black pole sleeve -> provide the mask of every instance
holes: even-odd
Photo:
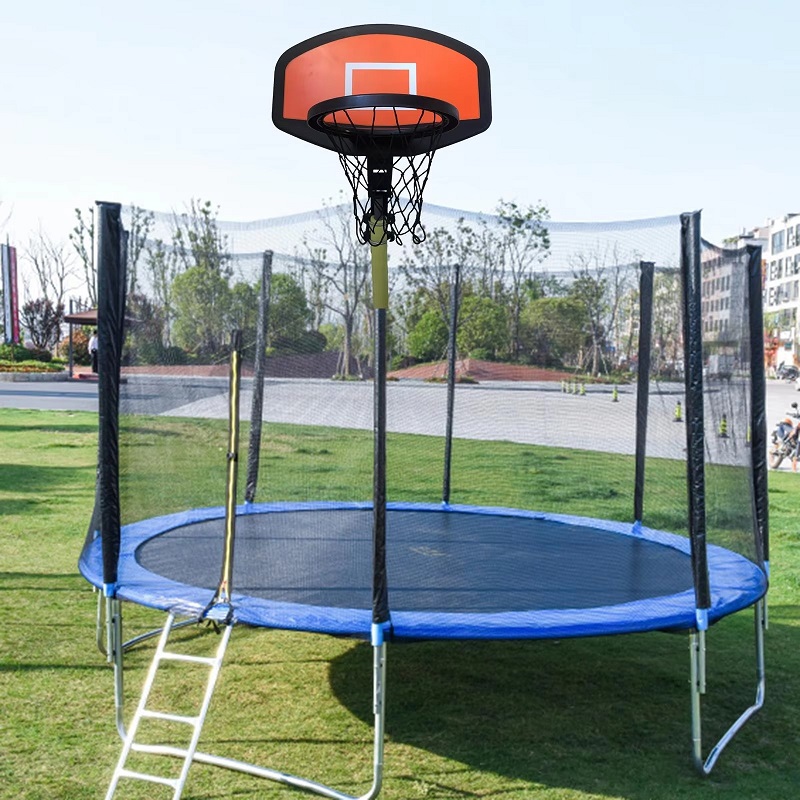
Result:
[[[635,461],[634,520],[641,523],[643,514],[648,413],[651,357],[654,266],[653,262],[640,262],[640,317],[637,368],[637,395]]]
[[[99,453],[98,494],[100,505],[100,527],[102,539],[103,579],[112,595],[117,576],[120,540],[119,441],[119,386],[122,344],[124,339],[125,261],[123,250],[126,240],[121,221],[121,204],[97,202],[95,213],[94,261],[97,266],[98,290],[98,407],[99,415],[98,446]]]
[[[273,252],[268,250],[263,253],[262,268],[261,289],[259,297],[258,322],[256,333],[255,357],[248,453],[247,473],[245,489],[245,502],[250,503],[255,501],[260,465],[260,449],[262,436],[264,383],[266,368],[266,346],[268,326]]]
[[[756,520],[756,554],[762,562],[769,562],[769,539],[767,477],[768,473],[766,457],[767,447],[767,431],[765,395],[766,379],[764,352],[764,332],[762,294],[762,257],[761,248],[753,245],[747,247],[748,256],[750,331],[751,387],[751,454],[753,465],[754,496]]]
[[[373,477],[373,623],[380,624],[389,620],[388,588],[386,562],[386,374],[387,370],[386,353],[387,309],[377,307],[374,311],[375,319],[375,365],[374,388],[374,454]]]
[[[450,314],[448,344],[447,403],[443,485],[442,500],[443,504],[449,504],[451,491],[451,466],[454,414],[455,385],[456,380],[457,336],[458,315],[460,292],[460,277],[461,271],[460,264],[456,264],[450,290]]]
[[[702,329],[702,290],[700,212],[681,214],[681,261],[684,345],[686,424],[687,442],[687,480],[690,542],[697,609],[710,608],[710,591],[707,558],[705,499],[704,444],[703,350]]]

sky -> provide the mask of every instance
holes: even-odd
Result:
[[[0,8],[0,236],[23,250],[40,227],[53,241],[66,241],[77,207],[87,208],[98,199],[163,211],[184,210],[192,197],[212,201],[223,220],[247,221],[312,210],[347,187],[335,154],[278,132],[271,120],[273,73],[277,58],[292,45],[331,29],[365,23],[399,23],[432,29],[463,41],[482,52],[491,67],[493,123],[486,133],[438,152],[424,196],[430,203],[489,213],[502,198],[525,206],[543,201],[556,221],[639,220],[703,208],[703,235],[714,242],[800,208],[800,100],[800,4],[792,0],[763,0],[759,4],[727,0],[605,0],[405,0],[392,6],[303,0],[139,0],[135,3],[8,0]]]

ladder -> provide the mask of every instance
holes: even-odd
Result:
[[[121,779],[135,780],[168,786],[173,790],[172,800],[180,800],[196,750],[204,722],[221,668],[233,625],[228,624],[224,626],[215,655],[209,658],[173,652],[166,649],[175,618],[174,614],[170,613],[161,635],[143,687],[140,700],[124,740],[123,747],[106,796],[106,800],[113,800]],[[194,716],[185,716],[148,709],[148,701],[160,664],[165,661],[175,661],[206,665],[210,670],[208,680],[198,714]],[[190,742],[186,748],[138,743],[136,737],[140,722],[144,719],[153,719],[186,725],[191,731]],[[174,778],[134,771],[125,767],[131,752],[177,757],[184,760],[178,777]]]

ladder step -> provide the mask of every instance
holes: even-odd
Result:
[[[198,724],[199,717],[195,716],[187,716],[149,710],[143,709],[140,713],[141,717],[186,724],[193,726]]]
[[[119,777],[123,777],[155,783],[168,786],[174,789],[177,788],[178,780],[124,769],[120,769],[119,772]]]
[[[190,756],[190,752],[188,749],[175,747],[170,745],[151,745],[136,743],[132,743],[131,750],[135,752],[153,755],[159,755],[170,756],[178,758],[186,758]]]
[[[161,660],[169,660],[196,663],[204,664],[208,666],[215,666],[217,662],[217,659],[213,657],[203,657],[164,651],[161,655]]]

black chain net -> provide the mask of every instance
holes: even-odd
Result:
[[[356,221],[356,233],[360,243],[376,245],[389,241],[402,244],[402,237],[409,234],[416,245],[425,239],[425,230],[421,220],[423,196],[434,154],[447,121],[438,113],[420,110],[415,123],[401,122],[395,109],[396,127],[376,126],[375,121],[379,107],[372,110],[373,123],[371,127],[355,123],[347,109],[338,110],[330,116],[335,126],[326,126],[329,137],[336,150],[353,192],[354,214]],[[386,187],[376,193],[369,174],[376,164],[386,167],[391,163],[391,172]],[[383,232],[381,237],[374,236],[374,218],[383,219]],[[353,156],[352,151],[365,154]],[[376,203],[383,207],[376,209]]]

